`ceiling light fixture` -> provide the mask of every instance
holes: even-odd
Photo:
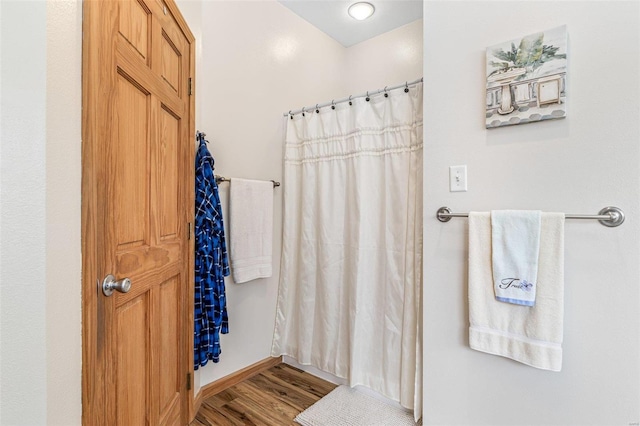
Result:
[[[366,2],[357,2],[348,7],[348,14],[353,18],[357,20],[364,20],[372,16],[375,10],[374,6],[370,3]]]

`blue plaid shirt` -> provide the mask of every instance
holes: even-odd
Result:
[[[229,332],[226,302],[224,276],[228,276],[230,272],[228,262],[221,206],[214,174],[214,161],[202,137],[196,156],[195,211],[195,290],[194,329],[194,370],[207,364],[208,360],[218,362],[221,351],[219,338],[220,333],[225,334]]]

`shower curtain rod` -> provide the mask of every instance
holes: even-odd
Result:
[[[349,96],[349,97],[320,104],[316,104],[315,106],[306,107],[296,110],[283,113],[283,116],[292,116],[300,113],[314,110],[318,110],[324,107],[330,106],[360,98],[382,93],[401,88],[408,88],[413,86],[419,83],[423,82],[423,78],[421,78],[410,82],[405,82],[405,84],[400,84],[395,86],[387,87],[373,91],[354,96]]]

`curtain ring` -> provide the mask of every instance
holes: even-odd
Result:
[[[316,111],[315,109],[316,113],[319,113],[318,103],[317,105],[316,103]]]
[[[387,87],[388,86],[385,86],[384,91],[384,97],[387,98],[388,98]]]
[[[349,105],[352,106],[353,104],[351,98],[352,100],[352,95],[349,95]]]
[[[332,110],[335,110],[335,104],[333,99],[331,102],[331,106]]]
[[[367,90],[366,95],[366,101],[369,102],[370,100],[369,93]]]
[[[293,120],[293,117],[294,119],[292,112],[291,114],[291,110],[289,110],[289,114],[291,119]]]
[[[307,107],[303,107],[302,110],[302,116],[305,117],[305,108]]]
[[[404,92],[407,93],[409,92],[408,83],[409,82],[405,82],[405,87]]]

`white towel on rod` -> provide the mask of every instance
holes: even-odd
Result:
[[[230,181],[229,224],[230,228],[230,258],[233,280],[237,283],[242,283],[256,279],[272,276],[272,247],[273,225],[273,183],[269,181],[262,181],[233,178]]]
[[[491,244],[493,268],[493,276],[496,299],[502,302],[511,303],[526,306],[534,306],[536,298],[538,266],[539,260],[541,211],[504,210],[491,211],[491,221],[492,239]]]
[[[469,212],[469,316],[470,320],[469,341],[472,349],[509,358],[534,367],[554,371],[560,371],[562,366],[563,319],[564,315],[564,213],[542,213],[541,218],[540,246],[537,281],[538,285],[535,306],[529,307],[500,302],[495,299],[492,273],[491,222],[489,213]]]

